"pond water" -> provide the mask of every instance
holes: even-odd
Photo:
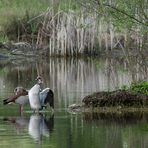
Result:
[[[122,115],[118,114],[98,114],[92,113],[86,114],[75,114],[69,113],[67,109],[70,104],[77,103],[81,103],[83,97],[96,91],[109,90],[113,90],[119,88],[123,85],[129,85],[131,82],[145,79],[146,81],[148,77],[148,67],[137,60],[132,60],[132,65],[127,61],[123,59],[115,59],[107,58],[93,59],[89,58],[85,59],[70,59],[58,58],[56,59],[52,58],[47,60],[29,59],[21,60],[23,59],[4,61],[0,61],[0,98],[1,100],[11,95],[13,95],[13,91],[16,86],[23,86],[29,90],[34,85],[36,76],[41,75],[44,81],[44,87],[49,87],[54,91],[55,97],[55,109],[54,113],[51,113],[50,108],[38,115],[32,113],[28,105],[25,108],[24,114],[20,117],[17,105],[11,105],[3,106],[1,101],[0,106],[0,148],[42,148],[46,147],[51,148],[148,148],[148,114],[141,113],[127,114]]]

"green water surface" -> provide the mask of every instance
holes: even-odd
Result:
[[[0,140],[0,148],[148,148],[148,115],[142,113],[134,115],[118,116],[114,115],[92,114],[70,114],[67,109],[70,104],[77,103],[81,103],[83,97],[96,91],[107,90],[112,90],[123,85],[128,85],[132,80],[132,72],[126,67],[124,62],[115,62],[116,64],[111,65],[104,60],[80,59],[73,59],[69,60],[63,59],[51,59],[47,61],[16,61],[0,62]],[[35,83],[35,79],[38,74],[43,76],[44,82],[44,87],[49,87],[54,91],[55,99],[55,110],[52,114],[50,108],[38,115],[33,113],[28,104],[25,108],[24,114],[20,116],[18,104],[9,105],[5,106],[1,103],[3,99],[13,95],[13,91],[16,86],[23,86],[27,89],[30,89]],[[145,73],[139,72],[139,76],[144,77]]]

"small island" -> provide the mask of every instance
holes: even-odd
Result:
[[[71,105],[69,109],[75,112],[116,112],[120,110],[121,111],[144,111],[148,111],[148,82],[137,82],[139,83],[134,83],[130,85],[132,86],[124,86],[120,89],[113,91],[106,91],[96,92],[90,95],[84,97],[82,101],[83,104],[81,105]]]
[[[135,83],[133,84],[129,87],[125,86],[121,89],[113,91],[107,91],[97,92],[87,96],[83,98],[82,102],[84,103],[84,107],[87,108],[96,108],[100,110],[100,108],[113,108],[117,110],[122,109],[128,108],[128,109],[132,108],[147,109],[148,105],[148,82],[138,82],[140,83]]]

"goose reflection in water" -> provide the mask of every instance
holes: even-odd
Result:
[[[40,141],[38,142],[42,141],[42,137],[44,136],[46,137],[50,137],[51,132],[53,131],[54,125],[54,115],[52,115],[48,120],[46,117],[45,118],[43,114],[35,114],[31,116],[30,119],[28,129],[29,135],[36,141]]]
[[[30,119],[26,117],[22,116],[18,117],[12,117],[4,118],[3,121],[9,123],[9,124],[14,126],[17,133],[17,134],[21,134],[25,132],[27,132],[31,137],[32,138],[36,141],[34,142],[39,142],[39,144],[42,140],[42,137],[50,137],[51,134],[53,130],[54,126],[54,115],[51,115],[49,118],[42,114],[35,114],[30,116]]]
[[[29,118],[22,116],[18,117],[7,117],[2,120],[4,121],[15,127],[16,132],[18,135],[23,133],[24,132],[28,130]]]

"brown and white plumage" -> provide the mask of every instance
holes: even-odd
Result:
[[[20,111],[23,111],[23,106],[29,103],[28,93],[27,89],[26,91],[23,87],[16,87],[14,91],[15,93],[16,94],[8,98],[3,100],[3,104],[5,105],[8,104],[15,103],[20,105]]]

